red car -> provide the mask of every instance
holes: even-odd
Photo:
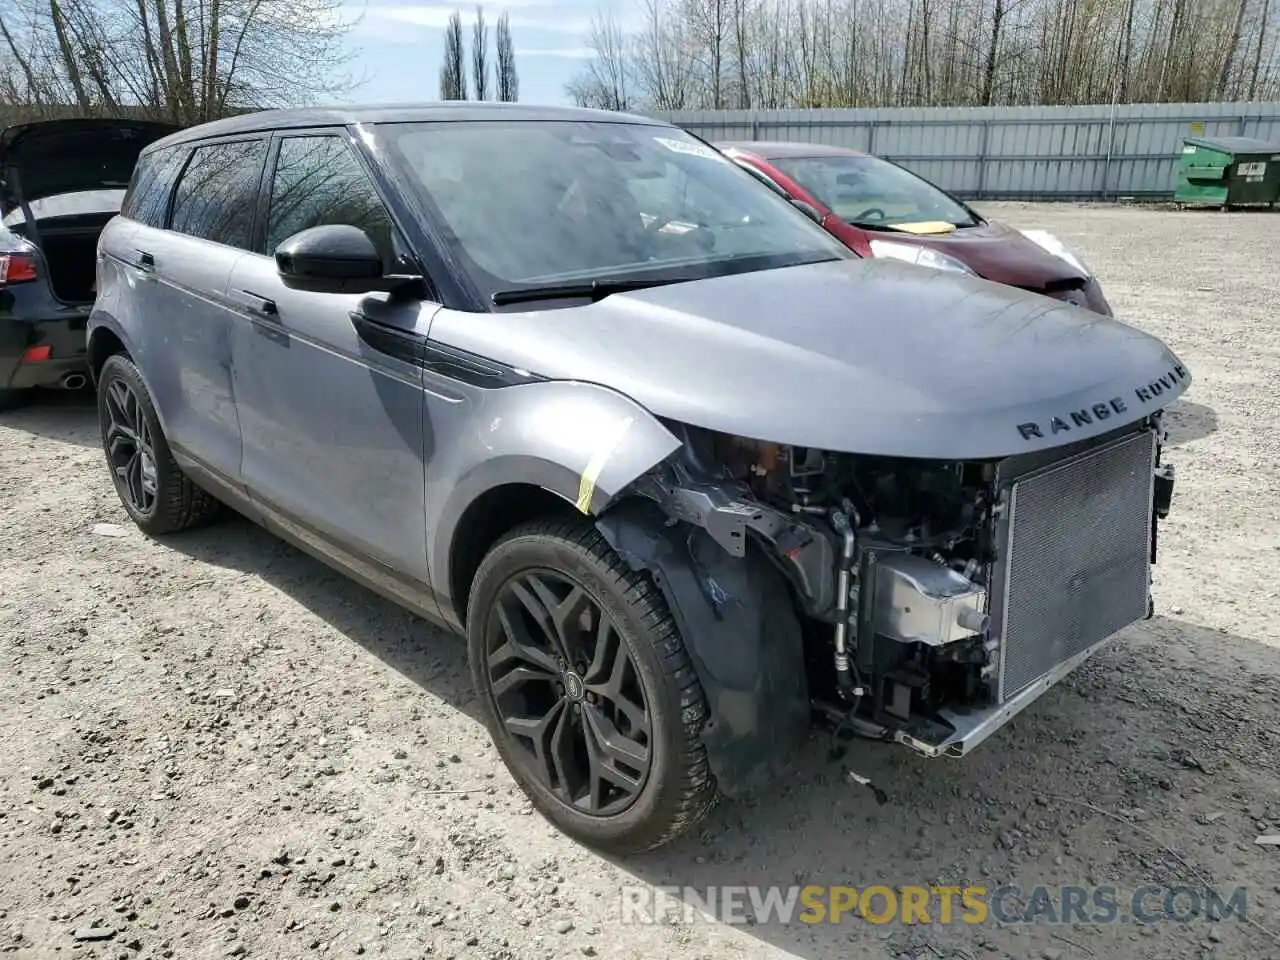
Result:
[[[735,142],[715,144],[724,154],[799,205],[805,205],[826,230],[864,257],[891,257],[941,269],[965,272],[1069,302],[1110,317],[1113,312],[1097,281],[1080,257],[1050,233],[1037,230],[1018,230],[986,219],[962,202],[917,175],[892,162],[851,149],[803,143],[765,142]]]

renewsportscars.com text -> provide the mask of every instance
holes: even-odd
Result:
[[[740,886],[699,887],[629,886],[621,890],[621,922],[648,925],[679,918],[689,923],[702,919],[728,924],[831,924],[858,920],[878,924],[1021,924],[1025,923],[1080,924],[1143,923],[1244,920],[1247,913],[1247,890],[1241,886],[1226,893],[1202,887],[1145,885],[1127,891],[1113,886],[980,886],[976,885],[836,886]]]

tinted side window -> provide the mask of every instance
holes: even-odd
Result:
[[[186,157],[186,151],[178,146],[146,153],[139,158],[121,209],[121,215],[152,227],[163,227],[174,182]]]
[[[170,229],[193,236],[243,249],[250,249],[261,171],[267,150],[267,141],[259,140],[212,144],[196,148],[178,184],[174,199]]]
[[[272,254],[281,242],[299,231],[320,225],[347,224],[364,229],[377,247],[389,272],[395,270],[396,258],[393,224],[387,211],[371,182],[347,143],[337,136],[300,136],[282,138],[271,191],[265,252]]]

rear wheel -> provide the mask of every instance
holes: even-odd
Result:
[[[0,412],[20,406],[29,398],[29,391],[21,389],[5,388],[0,388]]]
[[[117,354],[108,358],[99,374],[97,391],[99,420],[104,449],[118,495],[129,516],[139,528],[149,535],[162,535],[194,527],[209,521],[219,512],[219,502],[192,482],[175,462],[159,423],[152,401],[136,367],[125,355]]]
[[[589,845],[614,854],[636,853],[666,843],[699,822],[715,803],[716,790],[700,735],[707,713],[704,694],[662,595],[649,579],[627,568],[592,525],[576,520],[551,519],[526,524],[505,537],[483,560],[471,591],[468,622],[469,659],[486,722],[501,757],[536,808],[565,833]]]

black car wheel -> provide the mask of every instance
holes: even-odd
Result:
[[[213,518],[219,510],[220,503],[185,476],[173,458],[157,417],[149,394],[136,367],[126,356],[118,354],[108,358],[98,377],[98,414],[104,449],[118,495],[127,512],[138,527],[150,535],[162,535],[197,526]]]
[[[0,412],[21,406],[28,398],[29,391],[20,389],[6,388],[0,388]]]
[[[474,580],[468,608],[469,659],[488,727],[505,764],[539,811],[569,836],[613,854],[635,853],[664,844],[700,821],[715,803],[716,790],[700,735],[707,713],[704,694],[661,593],[649,579],[629,569],[592,526],[579,520],[538,520],[513,531],[488,553]]]

